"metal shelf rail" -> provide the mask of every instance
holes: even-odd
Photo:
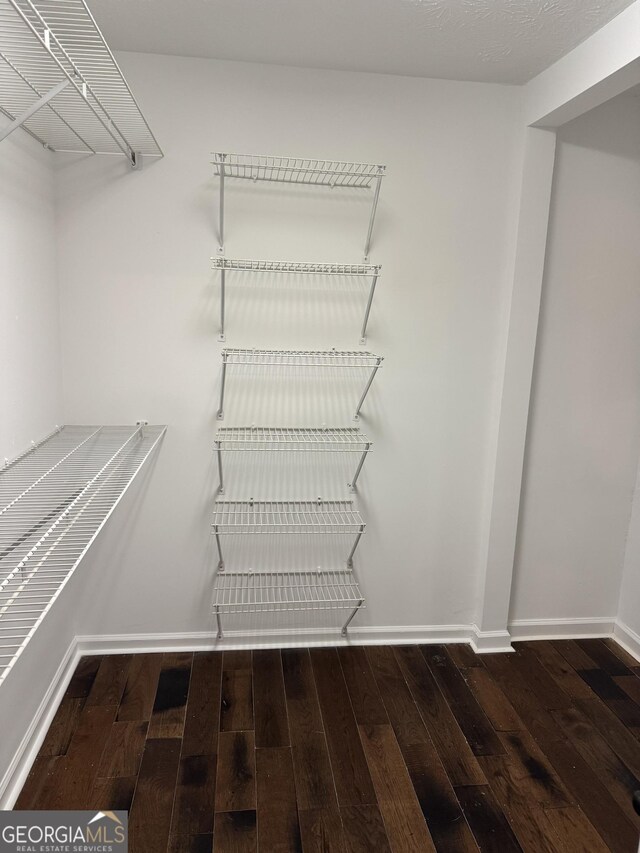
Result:
[[[367,352],[330,350],[324,351],[247,349],[222,349],[222,373],[219,405],[217,415],[218,420],[224,419],[224,400],[227,366],[249,367],[260,366],[277,368],[282,367],[350,368],[369,368],[371,372],[355,410],[354,420],[358,420],[361,408],[377,372],[383,362],[383,357]]]
[[[351,612],[341,630],[342,637],[346,635],[348,626],[359,609],[364,606],[364,599],[352,572],[347,570],[333,570],[312,572],[222,572],[217,574],[214,589],[214,607],[218,628],[218,640],[223,636],[221,614],[272,612],[309,610],[329,610],[350,609]]]
[[[363,264],[347,264],[275,261],[236,259],[231,259],[223,257],[213,257],[213,268],[220,270],[221,277],[220,322],[219,340],[224,341],[225,335],[226,271],[247,271],[263,273],[279,273],[318,276],[371,277],[371,283],[360,334],[360,343],[364,344],[366,340],[366,331],[377,282],[381,269],[381,265]]]
[[[213,162],[215,173],[219,178],[219,254],[224,253],[224,221],[225,181],[228,177],[248,180],[310,185],[334,188],[348,188],[373,189],[372,206],[365,243],[364,256],[366,262],[368,258],[381,185],[385,172],[385,166],[379,165],[277,156],[227,153],[215,153]]]
[[[221,427],[216,433],[214,444],[218,462],[219,482],[218,492],[224,495],[224,479],[222,457],[223,451],[242,452],[352,452],[360,453],[360,459],[349,487],[353,493],[366,458],[371,451],[371,443],[365,434],[356,428],[283,428],[261,427]]]
[[[50,150],[83,153],[123,154],[134,168],[140,168],[144,157],[162,157],[162,152],[113,56],[84,0],[0,0],[0,112],[12,120],[0,133],[0,141],[20,126]]]
[[[215,502],[212,526],[219,555],[218,567],[221,571],[225,568],[220,535],[309,534],[355,534],[355,540],[346,561],[347,568],[352,568],[354,554],[366,527],[365,523],[351,500],[334,500],[324,501],[319,497],[316,501],[257,501],[251,500],[237,501],[219,500]]]
[[[4,680],[60,594],[85,554],[138,472],[160,441],[166,430],[165,426],[65,426],[0,470],[0,684]]]

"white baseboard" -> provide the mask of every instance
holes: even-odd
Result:
[[[194,632],[163,634],[142,634],[90,636],[80,636],[76,638],[77,646],[81,655],[102,654],[143,653],[166,651],[195,651],[278,648],[365,645],[425,644],[430,643],[470,643],[472,638],[472,626],[464,625],[445,626],[382,626],[374,628],[351,627],[347,637],[343,638],[335,628],[326,630],[310,629],[243,631],[226,631],[223,639],[218,640],[214,632]]]
[[[0,810],[7,810],[12,808],[22,788],[66,690],[81,657],[74,639],[69,646],[54,676],[45,693],[36,713],[30,722],[20,745],[0,782]]]
[[[590,619],[556,619],[516,620],[509,625],[509,630],[482,632],[476,625],[351,627],[345,639],[334,629],[281,629],[250,631],[226,631],[223,639],[218,640],[215,632],[188,632],[145,634],[91,635],[76,637],[76,644],[80,655],[138,653],[183,651],[235,650],[245,648],[281,648],[361,645],[455,643],[470,643],[477,653],[512,652],[511,641],[574,638],[613,637],[616,620],[612,617],[594,617]],[[629,638],[634,633],[628,630]]]
[[[482,631],[475,625],[473,625],[470,642],[473,649],[477,654],[512,652],[514,651],[511,645],[511,636],[508,630],[500,631]]]
[[[558,619],[515,620],[508,625],[512,641],[531,640],[574,639],[606,637],[612,637],[615,623],[615,617],[593,617],[586,619],[580,618]]]
[[[617,619],[613,629],[613,639],[630,654],[640,662],[640,635],[623,622]]]

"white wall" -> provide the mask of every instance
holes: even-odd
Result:
[[[638,234],[640,230],[640,156],[637,144],[640,133],[639,99],[623,95],[559,129],[544,289],[528,433],[528,440],[511,613],[511,619],[588,619],[592,617],[615,617],[640,441],[640,306]]]
[[[123,162],[96,158],[62,164],[58,174],[58,226],[66,419],[118,423],[143,418],[170,425],[149,490],[130,524],[126,502],[118,510],[124,529],[113,523],[89,555],[93,585],[86,589],[101,605],[86,615],[86,633],[210,631],[210,603],[214,552],[208,525],[216,479],[212,450],[222,345],[216,341],[219,282],[208,261],[216,248],[216,186],[209,161],[212,150],[327,156],[388,164],[371,258],[384,265],[367,346],[387,359],[364,410],[362,426],[376,444],[361,479],[360,506],[370,525],[355,566],[370,606],[356,621],[357,626],[468,625],[475,617],[475,589],[487,477],[487,445],[496,403],[495,375],[508,298],[508,266],[519,182],[518,89],[505,87],[126,54],[118,57],[165,151],[165,159],[129,175]],[[229,183],[227,214],[228,256],[360,262],[369,196]],[[282,282],[229,279],[227,346],[356,347],[364,296],[316,289],[300,297]],[[349,406],[324,383],[291,388],[290,375],[263,393],[258,385],[231,378],[224,423],[333,423],[350,425],[354,386],[345,383]],[[345,496],[346,472],[334,479],[296,484],[309,495]],[[250,486],[239,469],[228,484],[265,498],[268,470],[261,467],[260,481]],[[256,552],[235,555],[250,565],[262,557]],[[316,624],[302,613],[295,625]]]
[[[3,405],[0,420],[0,463],[6,458],[12,458],[28,447],[31,441],[40,439],[62,422],[62,411],[57,284],[56,271],[53,173],[50,154],[20,130],[3,140],[0,151],[0,296],[0,399]]]
[[[640,467],[639,465],[633,497],[633,502],[627,537],[623,571],[617,615],[618,619],[617,629],[621,631],[621,638],[636,654],[640,654],[640,500]]]
[[[60,360],[58,293],[56,271],[53,157],[22,131],[17,131],[0,144],[0,463],[28,448],[32,440],[39,440],[63,423]],[[2,777],[60,664],[75,633],[76,594],[70,594],[56,606],[25,652],[20,664],[9,674],[0,691],[0,795]]]

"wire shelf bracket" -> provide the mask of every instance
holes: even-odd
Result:
[[[0,0],[0,112],[11,121],[0,133],[0,142],[20,126],[49,150],[79,153],[124,154],[134,169],[141,168],[143,157],[163,157],[162,152],[114,58],[84,0]]]
[[[224,535],[323,534],[350,534],[356,536],[346,561],[347,568],[352,568],[354,555],[366,526],[359,512],[355,509],[351,500],[335,500],[325,501],[318,498],[314,501],[256,501],[252,499],[243,501],[217,500],[214,506],[212,528],[219,556],[218,569],[224,572],[225,565],[220,537]]]
[[[381,269],[381,265],[363,264],[347,264],[275,261],[236,259],[232,259],[224,257],[212,257],[213,268],[220,271],[221,288],[220,293],[220,330],[218,339],[225,342],[226,273],[230,271],[246,271],[262,273],[289,274],[320,276],[333,275],[367,277],[372,278],[360,334],[360,344],[364,345],[366,341],[366,331],[377,282]]]
[[[361,368],[370,369],[370,374],[355,410],[354,420],[358,421],[362,406],[377,373],[383,362],[383,357],[368,352],[331,350],[323,351],[243,349],[222,349],[222,371],[219,404],[217,414],[217,420],[224,420],[224,402],[227,372],[227,367],[274,367]]]
[[[328,570],[313,572],[224,572],[217,574],[214,588],[213,609],[216,617],[218,630],[217,639],[223,639],[221,616],[225,614],[347,609],[351,611],[341,630],[341,636],[346,636],[349,625],[359,609],[366,604],[353,573],[348,570]]]
[[[65,426],[0,470],[0,685],[11,670],[135,477],[159,443],[166,430],[165,426],[110,427]]]
[[[333,188],[350,188],[373,189],[372,205],[364,249],[364,261],[368,262],[372,237],[382,180],[387,167],[379,165],[277,156],[228,153],[215,153],[212,161],[215,173],[219,178],[219,254],[224,254],[225,236],[225,180],[232,178],[259,181],[312,185]]]
[[[64,79],[55,85],[32,105],[25,110],[22,114],[14,119],[5,129],[0,132],[0,141],[2,141],[8,136],[20,127],[40,109],[43,107],[71,83],[70,79]]]

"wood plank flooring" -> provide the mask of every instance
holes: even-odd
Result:
[[[359,647],[106,656],[81,660],[16,804],[19,809],[129,809],[131,853],[403,853],[494,851],[498,853],[636,853],[640,826],[631,804],[632,791],[640,788],[640,666],[611,640],[517,642],[515,654],[477,656],[466,646]]]

